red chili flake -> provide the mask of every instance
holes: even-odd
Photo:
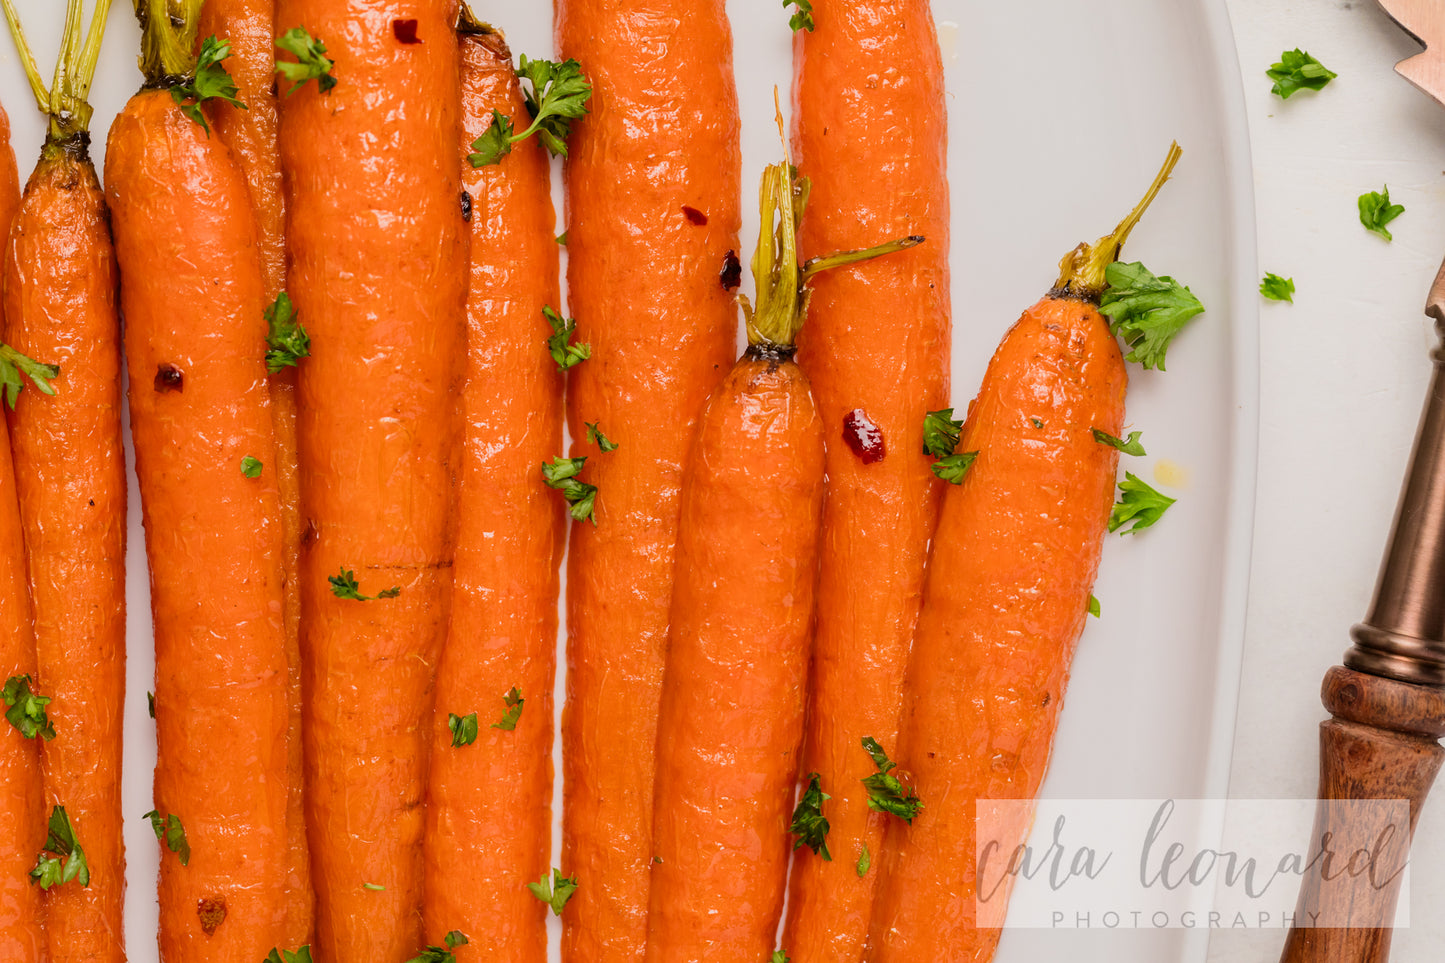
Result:
[[[690,206],[684,205],[682,211],[691,224],[698,226],[705,226],[708,222],[708,217],[702,212]]]
[[[198,901],[197,911],[201,926],[207,936],[211,936],[224,920],[227,914],[227,908],[224,898],[205,898]]]
[[[725,290],[732,291],[739,287],[741,282],[741,263],[735,250],[729,250],[724,259],[724,263],[719,275],[721,285]]]
[[[179,392],[184,390],[184,378],[182,370],[173,364],[163,364],[158,367],[154,382],[154,389],[158,392]]]
[[[393,19],[392,27],[395,38],[402,44],[416,44],[422,42],[417,38],[418,19]]]
[[[876,463],[886,456],[886,446],[882,431],[868,416],[863,409],[859,408],[850,412],[845,416],[843,424],[843,437],[851,449],[865,465]]]

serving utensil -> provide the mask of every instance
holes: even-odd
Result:
[[[1445,735],[1445,370],[1445,268],[1443,264],[1427,299],[1425,314],[1434,319],[1440,342],[1431,354],[1435,369],[1369,614],[1350,631],[1354,644],[1324,678],[1321,699],[1333,717],[1321,724],[1319,801],[1311,840],[1318,846],[1324,839],[1335,853],[1372,852],[1376,872],[1351,883],[1338,876],[1331,881],[1321,864],[1305,875],[1282,963],[1381,963],[1387,958],[1403,869],[1419,810],[1445,758],[1439,739]],[[1433,98],[1445,105],[1445,3],[1440,0],[1378,0],[1389,16],[1426,47],[1425,52],[1400,62],[1395,70]],[[1371,800],[1408,801],[1407,825],[1399,825],[1399,806],[1360,803]]]

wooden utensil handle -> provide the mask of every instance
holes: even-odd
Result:
[[[1383,963],[1388,954],[1401,877],[1420,806],[1429,792],[1445,754],[1438,741],[1445,732],[1445,694],[1440,689],[1390,680],[1335,666],[1325,675],[1321,699],[1334,718],[1321,723],[1319,804],[1311,837],[1311,866],[1302,884],[1295,917],[1281,959],[1283,963]],[[1401,825],[1400,800],[1408,801],[1407,825]]]

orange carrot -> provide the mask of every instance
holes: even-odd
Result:
[[[975,800],[1034,798],[1044,777],[1075,645],[1083,628],[1110,514],[1119,452],[1096,438],[1095,430],[1117,437],[1122,431],[1127,375],[1117,342],[1098,306],[1106,269],[1177,159],[1177,146],[1146,197],[1113,233],[1066,256],[1057,287],[1021,316],[995,353],[962,430],[959,453],[977,453],[960,485],[945,492],[905,692],[905,711],[896,756],[900,773],[910,773],[923,810],[913,822],[889,820],[866,958],[879,963],[919,960],[986,961],[993,956],[1000,930],[975,927]]]
[[[559,451],[562,439],[562,378],[544,345],[550,332],[542,308],[558,303],[558,256],[546,150],[530,138],[493,166],[463,166],[463,185],[470,198],[471,255],[466,382],[462,398],[465,420],[454,594],[448,638],[438,669],[426,830],[427,883],[424,918],[428,935],[460,929],[472,942],[456,950],[457,959],[543,963],[546,959],[545,907],[525,887],[548,873],[551,832],[553,705],[560,561],[565,530],[562,509],[536,467]],[[465,18],[461,33],[463,150],[492,123],[494,109],[520,121],[527,110],[503,35]],[[476,742],[460,745],[447,722],[475,714]],[[505,698],[515,688],[523,701],[510,710]]]
[[[37,737],[26,738],[13,724],[0,721],[0,826],[4,827],[4,843],[0,847],[0,957],[24,962],[43,960],[46,950],[42,919],[41,893],[29,876],[38,846],[44,842],[46,819],[44,813]],[[0,672],[8,679],[37,673],[31,604],[26,579],[22,530],[7,428],[0,419]],[[8,231],[20,202],[17,168],[11,146],[8,115],[0,108],[0,227]]]
[[[668,627],[682,466],[705,401],[735,358],[736,311],[719,274],[734,256],[741,219],[739,129],[732,69],[732,41],[723,0],[691,3],[686,16],[658,15],[655,4],[633,0],[562,0],[557,5],[556,33],[561,56],[575,58],[594,86],[592,113],[573,129],[567,165],[569,296],[580,342],[591,345],[591,358],[571,368],[567,409],[575,455],[589,455],[585,481],[596,486],[595,525],[574,524],[568,570],[568,683],[563,721],[564,811],[562,868],[581,882],[564,915],[563,958],[574,963],[635,962],[646,942],[656,728]],[[618,447],[604,456],[585,441],[587,423],[597,424]]]
[[[125,673],[125,555],[126,483],[121,420],[121,359],[117,269],[103,193],[88,153],[90,109],[85,103],[109,3],[97,5],[90,38],[81,52],[79,4],[70,4],[56,87],[47,92],[33,73],[35,93],[49,119],[47,137],[11,232],[4,260],[5,340],[27,355],[60,363],[54,397],[26,390],[18,397],[10,424],[31,594],[35,605],[38,690],[52,699],[47,711],[60,737],[43,744],[42,763],[46,807],[64,806],[88,861],[88,881],[49,887],[44,897],[50,962],[119,963],[124,960],[123,917],[125,883],[121,791]],[[34,65],[17,22],[11,23],[24,63]]]
[[[298,405],[302,503],[306,518],[301,567],[306,813],[318,900],[316,958],[351,963],[399,963],[415,956],[422,944],[424,791],[430,750],[434,679],[448,620],[452,579],[456,470],[460,457],[459,394],[464,359],[468,237],[463,215],[458,150],[461,138],[456,0],[280,0],[276,13],[285,43],[307,63],[284,62],[280,141],[287,193],[288,288],[311,339],[311,356],[299,364]]]
[[[924,414],[947,406],[950,350],[949,201],[946,173],[947,124],[940,53],[928,0],[813,0],[814,29],[795,32],[795,153],[813,187],[799,242],[804,256],[863,246],[879,235],[925,235],[928,243],[903,254],[829,273],[816,281],[798,358],[812,385],[826,432],[828,486],[819,582],[817,631],[802,772],[818,772],[826,803],[832,861],[803,848],[796,851],[783,945],[796,963],[857,963],[866,937],[875,873],[856,871],[863,854],[879,852],[885,817],[869,810],[861,779],[875,771],[859,740],[868,735],[895,744],[903,681],[941,489],[922,450]]]
[[[246,177],[259,235],[266,301],[270,304],[285,287],[285,215],[277,132],[274,24],[275,0],[207,0],[201,11],[197,37],[215,37],[228,41],[232,50],[226,62],[245,108],[218,100],[210,112],[218,137],[232,149]],[[287,825],[289,855],[287,944],[298,945],[310,942],[314,923],[315,897],[311,882],[303,803],[299,627],[300,601],[298,578],[301,524],[296,432],[296,370],[288,364],[270,373],[270,396],[276,439],[274,460],[280,494],[284,539],[283,567],[288,676],[288,802]]]
[[[121,274],[131,420],[150,568],[156,651],[155,710],[158,748],[153,821],[164,845],[160,881],[160,949],[162,961],[197,960],[254,963],[283,941],[286,910],[286,675],[280,511],[273,460],[274,435],[266,392],[264,294],[258,243],[244,176],[229,149],[200,125],[208,105],[178,104],[164,83],[192,72],[196,3],[190,1],[175,19],[168,0],[150,0],[139,8],[148,87],[131,99],[110,128],[104,178]]]

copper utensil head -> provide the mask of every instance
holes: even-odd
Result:
[[[1424,45],[1426,49],[1421,53],[1405,59],[1396,65],[1397,72],[1438,102],[1445,104],[1445,3],[1440,0],[1378,0],[1381,7],[1400,27]]]

